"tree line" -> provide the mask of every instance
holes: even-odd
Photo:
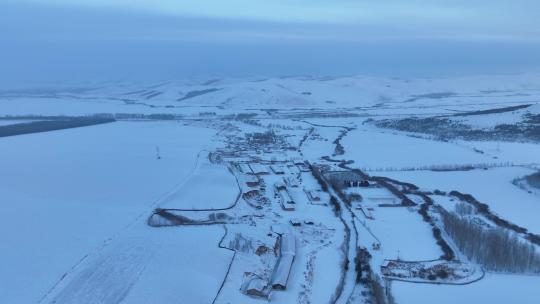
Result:
[[[518,238],[515,233],[511,233],[507,230],[501,227],[485,228],[467,217],[463,217],[455,213],[441,212],[445,230],[463,254],[464,254],[471,260],[481,264],[488,270],[517,273],[540,273],[540,255],[536,250],[535,246]]]

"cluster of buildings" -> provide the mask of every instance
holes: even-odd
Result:
[[[285,290],[287,285],[296,253],[296,240],[293,234],[288,231],[278,235],[273,251],[278,253],[277,260],[270,278],[269,281],[251,273],[244,282],[241,288],[242,292],[248,295],[267,298],[271,290]]]

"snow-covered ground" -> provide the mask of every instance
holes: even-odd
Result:
[[[1,251],[0,295],[1,303],[30,303],[38,301],[68,270],[110,238],[116,235],[141,216],[145,216],[157,200],[185,178],[194,167],[199,151],[207,147],[213,134],[213,130],[184,126],[175,122],[162,122],[140,123],[119,122],[110,124],[51,132],[0,138],[0,157],[2,164],[0,191],[2,213],[7,215],[0,224],[2,234]],[[160,146],[161,160],[156,159],[156,146]]]
[[[383,276],[380,266],[387,260],[398,258],[405,261],[438,260],[442,253],[431,227],[419,214],[420,206],[399,206],[401,199],[389,190],[376,185],[349,188],[342,193],[362,195],[363,200],[348,204],[334,187],[324,190],[325,181],[317,181],[312,172],[347,171],[346,165],[376,175],[416,184],[422,190],[456,190],[473,195],[501,217],[540,234],[540,201],[538,195],[511,182],[539,169],[540,144],[532,139],[527,142],[499,141],[435,140],[432,135],[377,128],[370,120],[438,116],[476,128],[489,129],[499,124],[519,124],[540,112],[540,78],[537,74],[436,79],[397,79],[356,76],[336,78],[314,77],[195,79],[157,83],[116,82],[37,89],[0,90],[0,126],[56,115],[104,115],[118,120],[107,124],[0,138],[0,207],[5,217],[0,223],[0,303],[213,303],[372,303],[371,285],[357,281],[357,269],[369,265],[375,275]],[[538,276],[488,274],[478,282],[462,286],[405,283],[394,281],[390,284],[397,303],[533,303]],[[285,231],[295,238],[296,246],[285,290],[272,289],[263,297],[244,294],[240,287],[252,276],[270,283],[278,258],[277,235]],[[526,104],[532,106],[502,113],[451,115]],[[457,251],[455,265],[463,265],[464,269],[481,269]],[[447,196],[431,196],[449,210],[456,203]],[[356,255],[361,247],[371,254],[369,261],[357,262]],[[283,204],[279,191],[286,191],[293,203]],[[249,164],[259,172],[243,172],[241,166]],[[270,164],[284,168],[280,173],[270,170]],[[422,203],[421,196],[408,194],[417,203]]]
[[[377,236],[380,241],[383,248],[382,257],[386,259],[402,259],[408,261],[417,261],[438,259],[442,253],[436,244],[429,225],[421,220],[420,215],[413,211],[412,212],[403,207],[380,207],[371,213],[375,220],[366,220],[366,225],[370,228],[371,232]]]
[[[461,303],[465,304],[486,303],[514,303],[533,304],[538,302],[538,295],[537,291],[540,284],[540,277],[536,276],[526,276],[495,274],[487,274],[484,279],[472,284],[460,286],[439,285],[427,284],[417,284],[401,282],[392,282],[392,290],[396,303],[409,304],[439,303],[444,304],[450,304]]]
[[[365,128],[361,127],[357,130],[352,131],[341,141],[345,148],[345,152],[344,159],[350,159],[355,161],[355,166],[372,170],[420,169],[434,167],[449,167],[463,165],[489,163],[494,161],[493,159],[476,152],[471,148],[456,145],[451,143],[412,137],[398,132],[384,131],[374,128]]]
[[[174,209],[189,209],[193,210],[210,209],[222,209],[233,205],[240,194],[238,186],[235,178],[224,165],[215,165],[210,163],[208,159],[208,153],[205,151],[198,156],[195,169],[186,181],[178,186],[175,190],[158,203],[159,207]],[[208,191],[208,187],[211,187],[212,191]]]
[[[540,223],[537,218],[540,213],[540,198],[536,195],[521,189],[512,183],[512,180],[532,173],[531,169],[519,167],[509,167],[507,168],[497,168],[486,170],[458,171],[454,172],[413,171],[409,172],[384,172],[385,175],[399,180],[411,182],[424,189],[433,190],[437,189],[445,191],[450,191],[455,190],[472,195],[481,202],[489,205],[490,209],[501,217],[515,223],[528,229],[534,233],[540,233]]]
[[[160,228],[149,228],[142,220],[120,235],[116,239],[99,251],[91,255],[74,270],[68,274],[44,300],[56,303],[170,303],[178,302],[185,303],[210,303],[219,289],[232,257],[232,252],[216,247],[225,231],[218,226],[195,229],[188,227],[182,229]]]

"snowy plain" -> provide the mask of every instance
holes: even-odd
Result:
[[[325,194],[310,172],[303,172],[291,162],[296,159],[340,171],[337,160],[351,160],[350,166],[419,186],[423,190],[457,190],[472,194],[500,216],[539,234],[540,197],[513,185],[511,181],[538,170],[540,145],[535,142],[468,141],[464,140],[437,141],[424,134],[410,134],[394,130],[376,128],[365,120],[444,115],[532,103],[526,111],[454,118],[476,127],[491,128],[494,124],[520,122],[524,113],[538,114],[540,79],[539,75],[486,76],[440,79],[396,79],[358,76],[335,78],[307,77],[269,78],[194,79],[155,84],[118,82],[86,85],[84,89],[57,87],[48,91],[21,90],[0,92],[0,115],[64,115],[121,114],[116,122],[95,126],[0,138],[0,205],[6,217],[0,224],[1,237],[0,248],[0,303],[211,303],[215,298],[217,303],[327,303],[335,296],[342,278],[354,278],[354,257],[344,251],[347,232]],[[348,228],[358,225],[358,242],[349,240],[349,245],[364,246],[373,252],[372,266],[378,274],[383,259],[433,260],[442,255],[429,227],[414,208],[380,207],[373,203],[370,220],[355,209]],[[393,282],[391,290],[398,303],[534,303],[539,277],[488,273],[484,279],[466,286],[446,286]],[[244,295],[239,290],[246,273],[254,271],[269,276],[272,268],[256,261],[273,262],[272,226],[288,226],[300,243],[286,291],[272,291],[269,300]],[[275,162],[287,168],[285,175],[298,179],[300,186],[288,189],[296,202],[295,211],[283,211],[274,190],[275,184],[283,181],[283,176],[272,173],[258,177],[262,185],[256,188],[268,199],[260,210],[248,205],[239,195],[254,189],[246,185],[235,166],[239,162]],[[149,227],[146,222],[156,207],[178,209],[225,209],[235,223],[204,226]],[[245,135],[271,130],[284,139],[281,147],[261,148],[248,143]],[[269,253],[256,258],[254,252],[220,248],[221,243],[232,244],[237,233],[253,244],[266,246]],[[336,303],[356,300],[364,304],[371,300],[352,279],[344,284],[346,293]],[[466,171],[433,171],[429,169],[473,165],[481,169]],[[124,118],[128,114],[168,114],[167,119]],[[359,192],[366,197],[392,195],[376,187]],[[310,201],[305,190],[321,191],[320,202]],[[371,250],[374,240],[370,233],[380,238],[381,250]],[[340,141],[345,153],[337,153],[335,141],[348,128]],[[0,121],[0,126],[24,120],[11,117]],[[346,271],[342,270],[346,255],[351,263]],[[301,221],[299,228],[290,223]]]

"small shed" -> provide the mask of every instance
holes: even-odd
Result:
[[[296,227],[301,226],[302,222],[300,220],[294,219],[292,219],[289,221],[292,226]]]
[[[305,162],[302,158],[296,157],[292,159],[293,164],[296,165],[305,165]]]
[[[253,173],[249,165],[245,163],[240,163],[238,166],[239,169],[242,173],[247,174],[253,174]]]
[[[300,169],[297,166],[293,165],[288,165],[288,170],[291,174],[295,174],[297,175],[301,173]]]
[[[317,202],[321,200],[320,193],[318,191],[312,190],[308,190],[310,191],[306,191],[307,193],[308,198],[312,201],[317,201]]]
[[[259,163],[252,163],[249,165],[253,174],[260,175],[265,175],[269,174],[268,169],[263,165]]]
[[[286,190],[280,190],[278,193],[280,197],[280,202],[283,209],[283,210],[290,211],[294,211],[295,209],[295,201],[294,201]]]
[[[274,187],[277,193],[278,192],[282,190],[285,190],[286,189],[286,185],[282,182],[276,182],[274,185]]]
[[[245,182],[248,187],[256,187],[260,185],[260,182],[258,177],[253,175],[246,175],[245,178]]]
[[[309,172],[311,171],[309,166],[307,164],[303,163],[298,165],[297,165],[300,171],[303,172]]]
[[[299,187],[300,183],[299,183],[298,179],[292,176],[289,176],[284,179],[286,184],[290,187]]]
[[[270,168],[274,174],[276,174],[280,175],[285,174],[285,168],[281,165],[271,165]]]
[[[269,293],[269,289],[268,282],[253,274],[247,277],[241,287],[241,290],[244,294],[257,297],[267,298]]]

